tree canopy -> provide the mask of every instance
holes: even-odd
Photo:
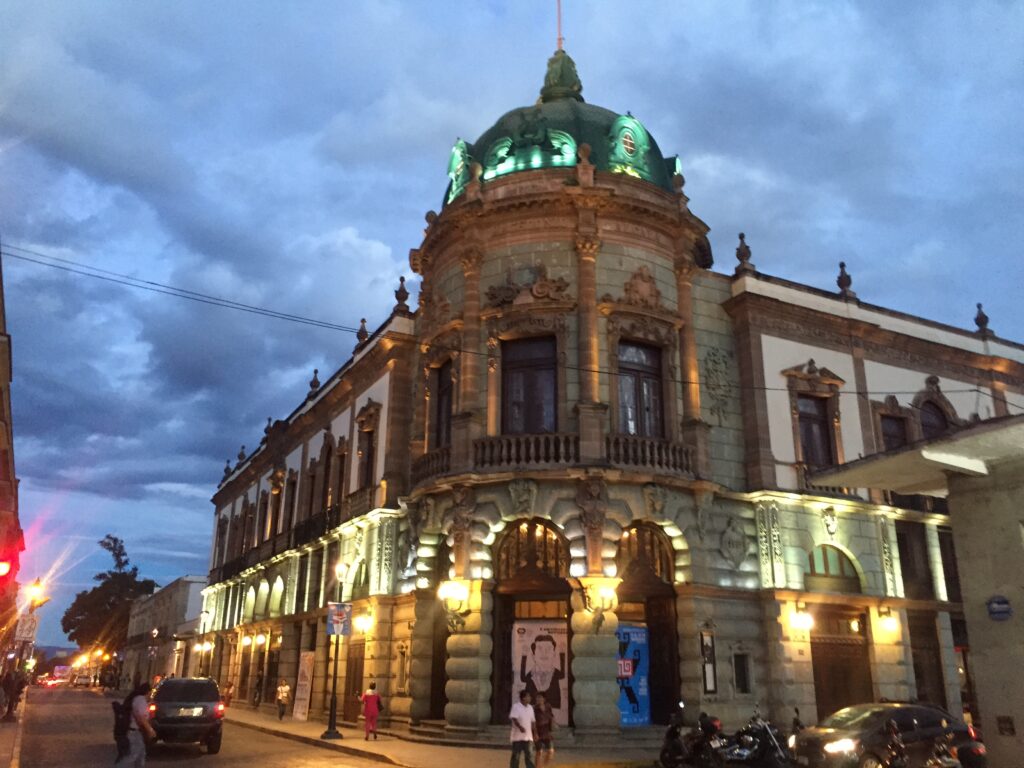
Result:
[[[79,592],[63,616],[61,622],[62,628],[69,638],[81,647],[99,646],[112,650],[122,648],[126,644],[131,603],[139,597],[152,594],[157,584],[151,579],[139,579],[138,567],[131,565],[122,539],[109,534],[97,543],[110,554],[114,562],[114,569],[95,574],[94,579],[99,584],[91,589]]]

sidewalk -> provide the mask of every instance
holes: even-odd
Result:
[[[226,709],[225,719],[230,723],[286,738],[331,749],[362,758],[405,768],[438,768],[442,766],[471,765],[475,768],[500,767],[508,764],[508,750],[467,746],[454,746],[410,741],[396,736],[394,731],[381,732],[378,740],[365,741],[362,729],[349,726],[338,725],[344,739],[336,741],[326,741],[319,738],[326,726],[319,721],[303,722],[286,717],[282,722],[272,715],[254,711],[243,705]],[[560,750],[556,741],[555,764],[560,765],[572,765],[576,768],[649,768],[657,759],[657,752],[626,747],[621,749],[568,747]]]
[[[18,768],[20,761],[21,736],[27,704],[28,691],[27,688],[21,702],[15,713],[16,722],[0,722],[0,768]]]

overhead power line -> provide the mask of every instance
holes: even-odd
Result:
[[[350,333],[358,332],[356,327],[319,320],[236,301],[100,268],[80,262],[5,243],[0,250],[0,256],[6,256],[71,273],[196,302],[311,326]],[[844,394],[869,396],[908,395],[917,395],[919,391],[858,391],[849,392]],[[601,368],[593,369],[570,365],[560,365],[563,369],[586,373],[597,373],[610,376],[626,375],[619,372]],[[778,387],[743,385],[737,383],[732,385],[736,390],[788,392],[788,387]],[[490,353],[474,349],[444,345],[432,345],[448,351],[485,357]],[[985,396],[991,395],[977,386],[968,388],[944,390],[947,394],[975,393]],[[665,377],[664,382],[685,385],[701,382]]]

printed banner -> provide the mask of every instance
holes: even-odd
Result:
[[[308,717],[312,686],[315,657],[315,651],[304,651],[300,655],[298,674],[295,690],[295,695],[293,713],[293,718],[297,720],[306,721]]]
[[[650,711],[649,664],[649,639],[648,630],[645,626],[620,624],[616,632],[618,640],[618,667],[617,680],[620,691],[618,703],[622,726],[650,725]]]
[[[542,692],[552,708],[555,722],[561,726],[568,726],[569,718],[568,666],[567,657],[567,625],[563,622],[544,620],[524,620],[515,622],[513,626],[512,646],[513,680],[511,705],[519,700],[519,691],[528,690],[535,704],[537,694]]]
[[[352,603],[327,602],[328,611],[327,616],[327,635],[330,636],[338,635],[343,636],[350,636],[352,633],[352,616],[353,608]]]

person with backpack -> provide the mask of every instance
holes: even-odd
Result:
[[[112,702],[115,717],[114,736],[118,749],[118,755],[115,765],[127,768],[144,768],[146,755],[146,739],[156,739],[156,734],[149,721],[148,698],[150,687],[147,683],[142,683],[130,692],[123,702]]]

